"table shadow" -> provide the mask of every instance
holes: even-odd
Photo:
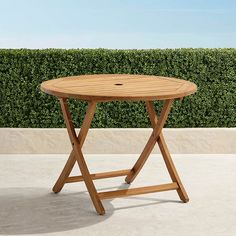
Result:
[[[62,191],[61,193],[57,194],[52,193],[51,189],[43,188],[31,188],[2,188],[0,194],[0,235],[10,235],[33,234],[60,232],[81,228],[96,224],[106,220],[114,213],[114,211],[140,207],[165,203],[178,203],[181,201],[153,198],[147,198],[141,195],[139,196],[134,196],[126,197],[129,199],[133,199],[139,201],[145,201],[145,203],[114,208],[112,204],[112,199],[103,200],[103,204],[106,211],[106,215],[99,216],[96,212],[89,196],[87,192]],[[101,188],[97,190],[100,191],[115,189],[122,189],[129,188],[129,185],[125,184],[120,184],[122,185],[106,188]]]
[[[51,189],[39,188],[2,188],[0,194],[0,235],[12,235],[44,233],[61,232],[84,227],[99,223],[109,218],[113,214],[112,205],[109,201],[103,203],[105,208],[109,208],[109,211],[105,215],[100,216],[96,213],[92,203],[88,194],[84,193],[78,193],[65,191],[58,194],[51,193]]]

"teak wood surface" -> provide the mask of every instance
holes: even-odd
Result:
[[[93,101],[103,101],[126,100],[160,100],[180,98],[191,94],[195,92],[197,88],[194,83],[180,79],[156,76],[141,75],[109,74],[101,74],[97,75],[86,75],[67,77],[46,81],[42,83],[41,88],[46,93],[60,97],[66,98],[71,97],[82,100]]]
[[[193,83],[188,81],[172,78],[142,75],[108,74],[101,74],[99,75],[87,75],[68,77],[46,81],[41,84],[41,90],[47,93],[58,97],[72,147],[72,150],[66,163],[60,175],[53,188],[54,193],[60,192],[65,183],[84,181],[97,213],[101,215],[105,214],[105,210],[101,201],[103,199],[120,197],[171,190],[176,190],[180,198],[184,202],[188,202],[189,198],[182,184],[169,152],[162,133],[162,130],[166,121],[174,99],[181,99],[186,96],[196,92],[197,86]],[[122,170],[91,174],[90,173],[81,149],[85,140],[95,112],[97,102],[113,101],[117,100],[138,100],[145,101],[147,110],[153,130],[140,156],[132,168]],[[93,180],[107,178],[122,176],[126,176],[125,181],[129,184],[134,180],[144,165],[152,151],[157,142],[172,181],[171,183],[163,184],[159,185],[102,192],[97,192]],[[79,134],[76,135],[75,129],[68,106],[67,98],[73,98],[88,101],[88,108],[82,125]],[[164,100],[164,104],[159,119],[156,113],[152,100]],[[70,174],[76,162],[77,162],[81,172],[82,176],[70,176]]]

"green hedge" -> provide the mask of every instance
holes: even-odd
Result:
[[[129,50],[83,49],[64,50],[60,49],[32,50],[24,49],[18,50],[0,49],[0,106],[1,110],[0,119],[0,127],[65,127],[57,99],[41,92],[39,88],[42,81],[64,76],[87,74],[112,73],[125,73],[170,76],[188,80],[196,83],[199,91],[194,95],[185,98],[182,102],[175,101],[166,126],[171,127],[236,127],[236,49],[201,49]],[[91,127],[150,127],[149,122],[143,102],[112,102],[99,104]],[[75,120],[76,126],[80,126],[87,106],[85,102],[70,100],[70,105],[73,109],[73,116]],[[160,112],[161,102],[155,102],[158,111]]]

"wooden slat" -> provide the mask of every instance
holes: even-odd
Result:
[[[166,184],[158,185],[144,187],[140,187],[136,188],[126,189],[111,191],[103,192],[99,192],[98,195],[100,199],[108,199],[120,197],[124,197],[132,195],[146,194],[149,193],[159,192],[163,191],[174,190],[178,189],[178,187],[177,183],[173,182],[175,183],[170,183]]]
[[[122,170],[107,172],[98,173],[90,174],[90,175],[93,180],[96,179],[101,179],[115,177],[128,175],[127,174],[132,170],[128,169],[126,170]],[[65,181],[67,183],[77,182],[84,181],[83,176],[70,176],[72,177],[68,177]]]
[[[41,90],[49,94],[66,98],[70,97],[83,100],[92,101],[102,101],[125,100],[162,100],[180,98],[196,92],[197,86],[193,83],[189,81],[173,78],[159,76],[141,75],[119,74],[99,74],[97,75],[84,75],[67,77],[46,81],[41,84]]]

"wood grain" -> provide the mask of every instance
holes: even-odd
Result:
[[[166,100],[162,109],[162,111],[160,117],[160,118],[157,123],[153,129],[153,131],[140,156],[133,167],[132,167],[131,171],[127,176],[125,179],[126,183],[130,184],[136,177],[144,165],[152,151],[156,143],[157,138],[158,139],[166,120],[172,105],[173,100]]]
[[[151,193],[165,191],[174,190],[178,189],[178,187],[177,183],[168,183],[170,184],[165,184],[150,186],[142,187],[127,189],[118,190],[103,192],[99,192],[98,195],[100,199],[107,199],[121,197],[127,197],[127,196],[143,194]]]
[[[101,179],[108,178],[117,177],[127,175],[130,171],[130,169],[124,169],[126,170],[121,170],[106,172],[90,174],[90,175],[93,180],[97,179]],[[65,181],[66,183],[79,182],[84,181],[83,176],[70,176],[72,177],[68,177]]]
[[[162,134],[162,130],[174,99],[180,99],[197,91],[197,85],[188,81],[172,78],[154,76],[140,75],[110,74],[104,75],[89,75],[68,77],[51,80],[41,83],[41,89],[45,92],[57,96],[59,99],[64,119],[73,149],[65,166],[53,189],[56,193],[60,191],[65,183],[84,181],[96,210],[98,214],[103,215],[105,212],[101,199],[120,197],[171,190],[177,190],[180,197],[183,202],[187,202],[189,199],[176,170]],[[147,109],[153,129],[153,131],[143,151],[138,159],[132,169],[114,171],[91,174],[88,168],[81,149],[84,142],[93,118],[97,102],[108,101],[113,101],[115,100],[141,100],[146,102]],[[94,179],[98,179],[114,177],[126,175],[126,182],[131,183],[139,173],[149,156],[156,142],[158,142],[162,154],[173,183],[151,186],[103,192],[98,193],[93,182]],[[85,118],[78,136],[76,134],[74,126],[67,102],[68,97],[77,99],[90,101]],[[159,120],[156,114],[152,100],[165,100],[163,108]],[[82,175],[69,177],[71,171],[76,161],[77,161]]]
[[[74,150],[73,148],[66,163],[61,173],[52,190],[56,193],[60,192],[63,187],[65,183],[65,181],[69,176],[75,164],[76,160]],[[86,114],[82,125],[78,136],[78,141],[80,145],[81,149],[82,147],[86,137],[96,109],[96,103],[94,102],[89,102],[88,105]]]
[[[92,180],[91,176],[82,152],[81,149],[79,141],[76,135],[75,130],[69,110],[67,102],[67,100],[62,98],[60,99],[59,99],[64,119],[67,129],[69,136],[74,152],[75,158],[78,164],[83,177],[84,181],[89,193],[92,200],[95,208],[98,214],[102,215],[105,214],[105,210],[98,195],[97,191]],[[85,127],[89,127],[89,125],[85,123]]]
[[[70,97],[82,100],[93,101],[91,100],[102,101],[127,100],[161,100],[179,98],[192,94],[197,91],[197,87],[194,83],[184,80],[173,78],[157,76],[121,74],[100,74],[98,75],[86,75],[67,77],[46,81],[41,84],[41,90],[49,94],[64,98],[68,98]]]
[[[174,164],[167,146],[162,132],[161,131],[159,138],[156,140],[159,146],[161,152],[168,171],[172,181],[177,183],[179,187],[177,190],[177,192],[181,200],[185,203],[189,201],[189,198],[182,183]],[[146,104],[147,109],[152,127],[155,128],[156,124],[157,126],[158,118],[156,114],[155,109],[153,102],[149,101],[147,101]]]

